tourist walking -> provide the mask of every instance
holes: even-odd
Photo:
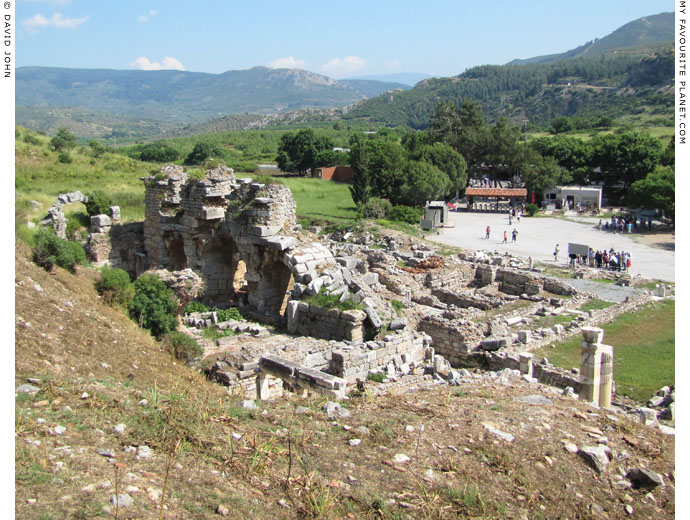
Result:
[[[490,226],[487,226],[486,230],[486,234],[485,238],[488,239],[490,238],[490,233],[491,231]]]
[[[554,261],[557,262],[558,260],[558,254],[560,250],[559,248],[559,244],[556,244],[553,254],[554,258]]]
[[[514,228],[512,232],[512,242],[516,242],[516,238],[517,238],[518,231]]]
[[[507,243],[507,232],[505,229],[503,235],[503,239],[502,243]]]

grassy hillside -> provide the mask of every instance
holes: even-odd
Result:
[[[624,518],[624,505],[630,503],[640,518],[674,518],[674,438],[623,419],[592,412],[592,408],[516,378],[505,386],[499,379],[452,387],[434,384],[380,397],[373,393],[378,383],[366,382],[366,390],[342,404],[352,415],[346,419],[329,420],[321,409],[325,398],[290,398],[260,403],[257,413],[241,408],[239,399],[172,357],[122,313],[103,304],[92,286],[98,273],[89,268],[78,268],[76,276],[59,269],[52,275],[30,263],[27,249],[20,246],[15,253],[16,309],[15,387],[29,383],[41,390],[34,394],[15,394],[15,518],[22,520],[117,518],[214,519],[221,505],[232,518],[315,518],[328,519],[473,518],[480,519],[589,517],[593,502],[611,518]],[[581,446],[592,444],[591,428],[601,429],[614,453],[627,452],[625,460],[612,459],[609,474],[642,465],[664,475],[665,486],[653,490],[654,502],[644,492],[599,485],[601,478],[580,458],[563,450],[562,438]],[[535,407],[516,398],[536,393],[545,394],[554,404]],[[117,492],[130,495],[133,504],[116,510],[109,498]],[[488,432],[488,426],[515,436],[510,443]],[[393,462],[395,454],[407,454],[409,463]],[[119,434],[114,426],[125,425]]]
[[[675,378],[675,300],[668,300],[660,303],[654,303],[630,315],[623,315],[611,323],[603,325],[605,333],[605,343],[614,346],[614,357],[616,392],[642,402],[647,401],[660,387],[674,384]],[[579,366],[581,353],[581,338],[572,338],[555,346],[555,348],[546,347],[537,352],[536,356],[547,356],[552,363],[567,369]]]
[[[106,191],[117,205],[121,206],[123,221],[142,220],[144,215],[144,188],[140,178],[160,169],[154,165],[133,160],[123,155],[109,152],[98,158],[93,158],[87,146],[80,146],[70,152],[72,163],[61,163],[58,159],[59,153],[51,150],[48,137],[38,135],[23,128],[17,127],[15,145],[15,205],[20,214],[18,220],[41,220],[58,195],[62,193],[78,190],[86,194],[96,190]],[[31,208],[30,200],[37,201],[41,206],[35,210]],[[83,213],[83,207],[74,209]]]

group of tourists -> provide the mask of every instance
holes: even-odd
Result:
[[[644,230],[646,227],[650,232],[652,228],[652,219],[648,218],[646,224],[643,218],[638,219],[637,217],[618,217],[612,216],[610,220],[603,221],[600,219],[596,229],[606,231],[610,231],[623,233],[624,232],[630,233]]]
[[[630,252],[616,251],[611,247],[610,250],[596,251],[590,249],[589,256],[587,260],[590,267],[605,268],[609,270],[613,270],[624,271],[630,269],[632,260],[632,256]]]
[[[632,256],[631,252],[615,251],[613,247],[608,250],[594,250],[590,247],[588,255],[569,254],[570,264],[573,268],[579,265],[599,268],[603,268],[608,270],[625,271],[631,268]],[[558,255],[560,251],[559,244],[556,244],[553,254],[555,263],[558,261]]]

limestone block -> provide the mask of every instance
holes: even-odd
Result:
[[[339,257],[335,259],[338,264],[350,270],[356,269],[357,266],[361,260],[357,258],[353,257]]]
[[[118,206],[113,206],[111,207],[110,208],[110,216],[113,223],[119,222],[121,219],[121,214],[120,207]]]
[[[201,220],[215,220],[224,218],[225,214],[225,209],[222,207],[203,207],[201,213]]]
[[[295,300],[288,301],[286,312],[287,316],[287,329],[289,333],[294,334],[297,332],[298,319],[299,313],[299,302]]]
[[[272,354],[264,354],[259,361],[259,366],[261,370],[263,370],[286,376],[294,377],[300,368],[299,364],[293,362]]]
[[[369,321],[374,328],[378,329],[382,326],[382,322],[380,318],[376,312],[374,308],[369,306],[365,308],[365,312]]]
[[[112,224],[110,217],[104,214],[101,214],[90,217],[90,223],[92,227],[110,227]]]
[[[592,344],[600,344],[603,340],[604,334],[604,330],[600,328],[592,327],[583,327],[582,330],[583,336],[585,341]]]
[[[522,330],[518,331],[518,339],[521,343],[525,344],[529,343],[529,342],[531,338],[531,331],[529,330]]]
[[[400,330],[404,329],[407,325],[407,318],[403,317],[399,318],[397,318],[391,321],[389,325],[389,329],[394,331],[396,330]]]

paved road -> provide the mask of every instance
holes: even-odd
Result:
[[[594,226],[598,219],[587,222],[573,222],[558,218],[535,218],[523,217],[519,225],[515,219],[512,225],[508,226],[508,215],[501,213],[477,213],[460,211],[448,213],[455,222],[455,227],[440,229],[440,234],[428,237],[430,240],[471,250],[480,250],[502,253],[509,252],[517,256],[531,257],[536,261],[553,263],[553,253],[555,245],[559,244],[560,251],[558,259],[560,264],[567,265],[567,246],[569,242],[588,245],[594,249],[608,249],[612,247],[617,251],[629,251],[632,255],[632,266],[630,272],[633,276],[639,274],[646,278],[668,281],[675,281],[675,252],[651,247],[634,242],[631,235],[600,231]],[[514,227],[518,232],[517,242],[511,243],[511,233]],[[490,240],[485,239],[485,231],[488,224],[491,228]],[[508,232],[508,244],[502,244],[504,230]]]

